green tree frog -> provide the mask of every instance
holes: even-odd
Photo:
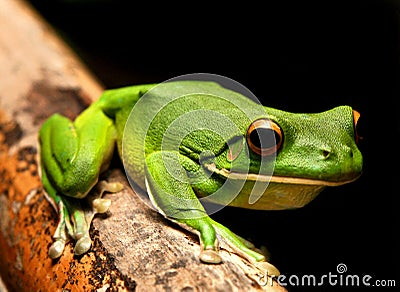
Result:
[[[302,207],[313,199],[327,186],[336,186],[351,182],[358,178],[362,169],[362,156],[357,146],[356,124],[360,114],[348,106],[340,106],[324,112],[309,114],[291,113],[263,106],[242,94],[209,81],[186,80],[144,85],[139,85],[105,91],[101,97],[77,117],[73,122],[58,114],[53,115],[42,125],[39,135],[40,146],[41,178],[49,200],[59,213],[59,221],[49,253],[51,258],[60,258],[69,237],[76,241],[74,250],[75,254],[82,254],[90,250],[91,242],[89,228],[94,214],[108,210],[110,201],[101,197],[102,190],[119,191],[121,185],[99,182],[99,175],[108,167],[115,147],[122,159],[128,177],[136,187],[146,192],[153,206],[163,215],[199,235],[201,245],[199,259],[205,263],[220,263],[219,242],[223,241],[241,256],[255,263],[267,263],[265,256],[251,244],[208,216],[210,212],[206,208],[227,205],[252,209],[275,210]],[[96,186],[100,194],[95,196],[87,195]]]

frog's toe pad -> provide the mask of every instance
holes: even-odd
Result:
[[[111,205],[111,201],[112,200],[108,199],[96,198],[98,199],[94,199],[92,204],[94,209],[96,213],[103,213],[107,212],[109,208]]]
[[[265,273],[270,276],[276,276],[276,277],[280,275],[280,273],[278,269],[273,265],[268,262],[257,262],[255,265]]]
[[[116,193],[120,191],[124,188],[124,185],[122,183],[118,182],[109,182],[102,180],[98,182],[97,186],[96,186],[100,193],[101,193],[105,192]]]
[[[74,249],[74,254],[77,255],[81,255],[85,253],[90,249],[91,245],[91,240],[89,237],[85,236],[83,237],[81,237],[76,243]]]
[[[50,257],[50,258],[55,259],[59,258],[62,254],[64,250],[65,246],[65,242],[62,240],[56,240],[51,246],[48,253]]]
[[[200,254],[200,260],[205,263],[214,264],[218,264],[222,262],[222,259],[218,253],[218,252],[212,249],[204,249],[206,250],[202,250]]]

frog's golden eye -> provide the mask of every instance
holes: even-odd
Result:
[[[363,137],[359,136],[357,129],[358,131],[358,122],[360,117],[360,113],[357,111],[353,109],[353,116],[354,126],[354,130],[355,140],[357,144],[358,144],[358,143],[362,138]]]
[[[282,144],[283,140],[283,134],[281,129],[278,124],[268,119],[258,119],[251,124],[247,131],[247,142],[251,150],[255,153],[262,156],[268,156],[273,154],[277,152]]]

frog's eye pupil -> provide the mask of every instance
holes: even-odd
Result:
[[[267,119],[259,119],[252,123],[248,130],[247,135],[247,141],[250,148],[253,152],[257,154],[262,156],[266,156],[271,155],[278,151],[282,143],[283,139],[283,135],[281,130],[279,126],[275,123]]]
[[[273,147],[280,142],[278,140],[281,138],[278,136],[274,130],[270,129],[261,128],[253,131],[251,133],[249,138],[254,146],[257,148],[269,148]]]

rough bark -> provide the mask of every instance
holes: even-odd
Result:
[[[42,122],[54,112],[59,112],[71,118],[75,117],[85,106],[100,95],[102,88],[71,52],[55,35],[51,28],[23,2],[12,0],[0,0],[0,188],[0,274],[7,287],[13,291],[59,291],[63,290],[88,291],[101,289],[150,291],[155,290],[190,291],[194,290],[213,291],[259,290],[284,291],[281,286],[259,285],[265,280],[260,270],[226,249],[220,250],[225,263],[218,265],[201,264],[198,259],[199,243],[197,238],[171,223],[145,205],[131,190],[118,164],[103,176],[108,180],[122,181],[126,186],[120,193],[105,195],[113,201],[108,215],[95,218],[91,231],[93,246],[88,254],[78,257],[73,255],[71,242],[59,260],[51,260],[47,254],[57,222],[56,213],[45,199],[38,174],[37,153],[37,132]]]

